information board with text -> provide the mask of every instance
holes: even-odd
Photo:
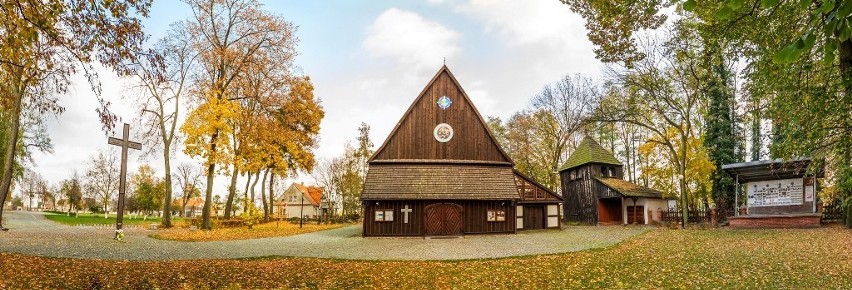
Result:
[[[801,205],[803,202],[804,190],[802,177],[801,178],[789,179],[766,181],[751,182],[747,183],[748,205],[750,207],[783,206],[792,205]]]

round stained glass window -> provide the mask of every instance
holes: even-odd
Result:
[[[447,96],[442,96],[437,100],[437,104],[441,109],[445,110],[451,106],[452,102]]]
[[[441,123],[436,126],[433,131],[434,138],[439,142],[444,143],[450,141],[453,137],[454,133],[453,128],[449,125],[445,123]]]

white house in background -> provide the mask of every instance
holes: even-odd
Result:
[[[323,200],[322,188],[314,186],[308,186],[298,183],[293,183],[277,198],[273,210],[273,216],[290,218],[302,216],[313,218],[317,217],[321,213],[328,213],[329,203]]]

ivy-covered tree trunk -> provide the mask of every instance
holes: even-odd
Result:
[[[729,87],[730,74],[727,70],[721,57],[711,55],[712,71],[706,90],[710,101],[706,119],[704,144],[707,149],[710,160],[714,163],[716,168],[712,176],[712,184],[711,195],[719,213],[717,216],[720,222],[734,212],[736,205],[733,204],[734,198],[734,180],[728,173],[721,169],[722,165],[741,161],[736,153],[737,139],[735,132],[736,125],[733,118],[734,108],[733,88]]]
[[[838,50],[839,68],[843,83],[845,104],[852,104],[852,39],[847,39],[840,42],[838,46]],[[841,129],[848,134],[841,134],[838,149],[842,150],[840,163],[845,163],[845,166],[852,166],[852,138],[848,132],[852,132],[852,114],[848,113],[844,119],[842,124],[846,127]],[[852,185],[847,186],[841,186],[841,188],[847,196],[846,203],[846,227],[852,229],[852,189]],[[840,109],[849,112],[849,108],[837,108]]]

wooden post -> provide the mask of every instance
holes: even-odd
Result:
[[[128,148],[139,150],[141,150],[141,143],[135,142],[129,140],[129,124],[124,123],[123,128],[123,133],[121,139],[109,137],[108,144],[122,147],[121,158],[118,203],[117,208],[115,240],[120,240],[123,235],[122,231],[123,225],[123,214],[125,203],[126,182],[127,162]]]
[[[738,174],[735,173],[735,209],[734,207],[735,212],[734,214],[735,216],[739,216],[739,203],[738,199],[739,193],[739,188],[740,186],[738,178]]]

